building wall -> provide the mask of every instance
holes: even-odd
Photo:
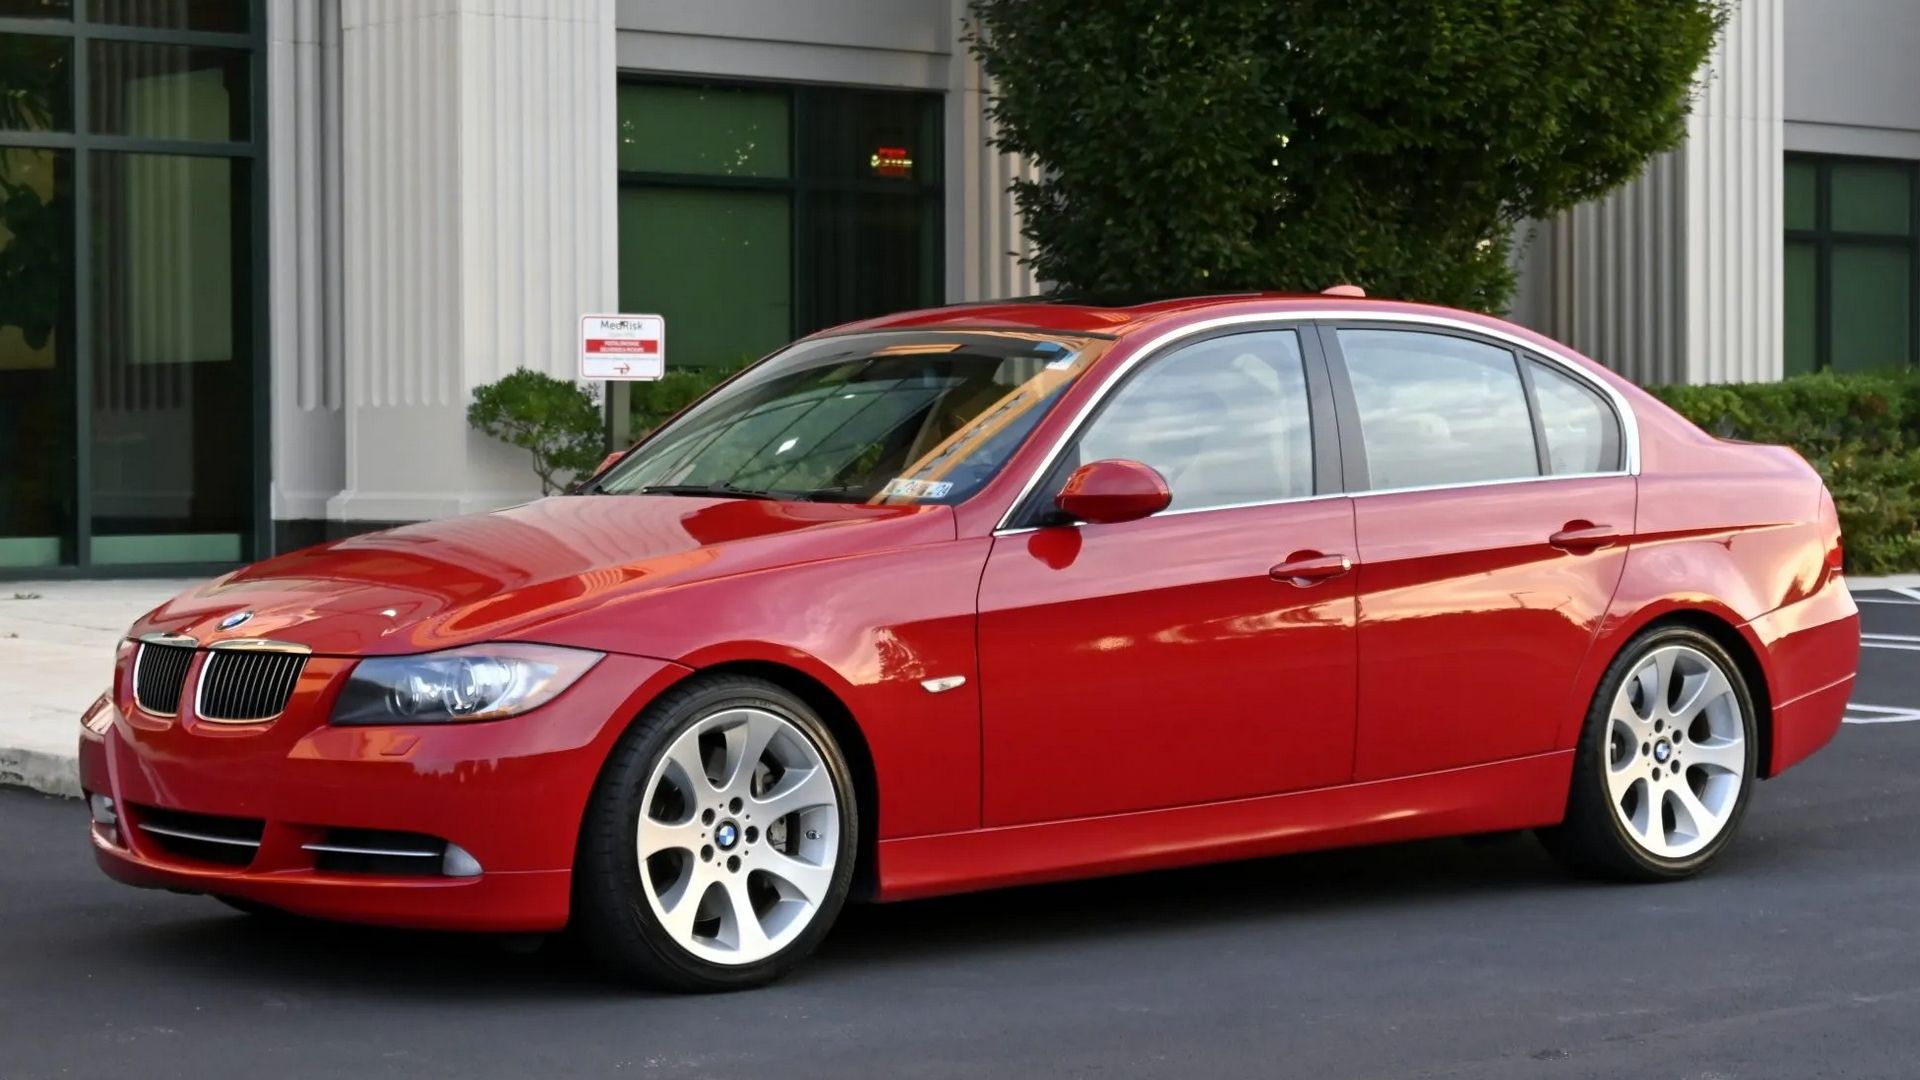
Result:
[[[1522,280],[1512,315],[1643,383],[1728,382],[1778,378],[1781,373],[1783,78],[1787,13],[1807,0],[1745,0],[1737,5],[1703,73],[1684,145],[1650,163],[1640,178],[1607,197],[1528,227],[1519,265]]]
[[[1792,151],[1920,159],[1920,74],[1915,65],[1920,53],[1920,4],[1912,0],[1789,0],[1784,6],[1784,102],[1786,149]]]

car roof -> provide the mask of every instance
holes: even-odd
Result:
[[[1271,292],[1244,292],[1207,295],[1145,298],[1130,296],[1053,294],[907,311],[837,326],[822,332],[828,334],[877,330],[1008,329],[1058,333],[1121,336],[1183,315],[1208,311],[1227,312],[1234,311],[1284,313],[1294,310],[1356,309],[1375,306],[1384,311],[1477,316],[1447,308],[1389,300],[1336,295]]]

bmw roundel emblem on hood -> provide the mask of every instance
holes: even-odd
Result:
[[[250,610],[243,610],[224,617],[217,625],[219,630],[230,630],[238,627],[246,623],[254,616]]]

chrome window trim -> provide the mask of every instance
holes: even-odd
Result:
[[[1372,311],[1362,307],[1330,307],[1274,313],[1241,313],[1213,318],[1165,332],[1135,350],[1119,368],[1108,375],[1049,450],[1038,469],[1030,474],[991,533],[997,537],[1035,531],[1034,527],[1012,528],[1008,523],[1108,396],[1132,369],[1183,340],[1228,327],[1253,324],[1273,326],[1322,320],[1345,320],[1380,323],[1401,323],[1467,332],[1500,341],[1517,350],[1547,360],[1604,396],[1613,407],[1621,428],[1623,469],[1608,472],[1518,477],[1450,484],[1332,493],[1163,512],[1154,517],[1312,501],[1340,497],[1354,498],[1407,492],[1466,489],[1504,484],[1583,479],[1640,474],[1640,442],[1637,417],[1626,398],[1613,386],[1594,377],[1568,355],[1513,334],[1466,320],[1439,315]]]

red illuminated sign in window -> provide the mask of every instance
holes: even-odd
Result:
[[[911,178],[914,163],[907,148],[895,146],[878,146],[869,161],[874,175],[891,178]]]

